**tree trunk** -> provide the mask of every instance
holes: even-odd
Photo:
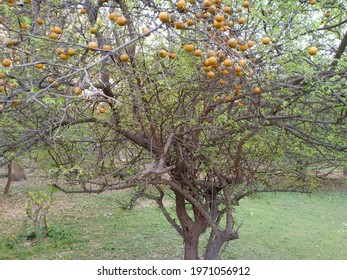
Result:
[[[185,232],[184,235],[184,259],[187,260],[198,260],[199,258],[198,248],[199,242],[200,233],[198,232],[191,231],[189,232]]]
[[[12,162],[11,160],[8,164],[8,171],[7,182],[5,186],[4,193],[5,195],[8,194],[12,181]]]
[[[346,176],[347,176],[347,167],[343,169],[343,175]]]
[[[216,260],[220,259],[220,250],[222,246],[225,242],[220,238],[218,239],[210,240],[207,245],[206,250],[204,254],[204,259],[207,260]]]

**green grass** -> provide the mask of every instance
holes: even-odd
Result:
[[[181,238],[167,222],[161,212],[152,204],[145,201],[132,210],[123,210],[119,205],[130,196],[127,192],[112,192],[99,195],[66,195],[62,193],[56,193],[57,199],[54,203],[48,218],[51,225],[50,237],[43,240],[27,240],[33,228],[25,216],[25,211],[23,210],[10,219],[0,217],[0,259],[181,259],[183,247]],[[237,223],[244,223],[240,229],[240,239],[229,243],[222,255],[222,259],[347,259],[347,225],[347,195],[347,191],[333,192],[321,191],[310,196],[296,193],[266,194],[242,200],[236,211]],[[27,200],[25,193],[29,190],[33,191],[32,187],[19,186],[14,189],[9,197],[0,196],[0,203],[6,201],[7,205],[12,205],[13,209],[24,208]],[[201,246],[207,241],[202,239]],[[170,211],[175,212],[171,206]]]

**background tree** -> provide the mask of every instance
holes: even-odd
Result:
[[[15,149],[17,155],[40,149],[51,159],[49,167],[56,188],[71,193],[81,192],[92,193],[133,188],[137,197],[153,185],[158,192],[157,203],[168,221],[184,239],[184,259],[217,259],[222,245],[238,237],[238,226],[234,219],[234,208],[242,198],[258,192],[291,191],[307,192],[320,186],[318,179],[343,164],[347,147],[346,138],[346,68],[345,50],[347,45],[346,8],[344,1],[224,1],[214,0],[194,1],[86,1],[80,6],[74,1],[42,1],[36,0],[18,6],[14,0],[1,4],[2,56],[0,113],[2,156]],[[164,191],[174,195],[176,214],[172,215],[163,204]],[[206,248],[200,256],[198,251],[199,237],[208,230],[210,235]]]

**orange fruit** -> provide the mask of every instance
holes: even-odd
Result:
[[[78,87],[75,87],[72,92],[77,95],[83,94],[81,93],[83,92],[82,88]]]
[[[169,53],[165,50],[160,50],[159,55],[161,58],[165,58],[168,54]]]
[[[207,74],[208,77],[210,78],[214,78],[215,77],[215,73],[213,71],[209,71]]]
[[[196,57],[200,57],[202,53],[203,52],[199,49],[195,50],[194,54]]]
[[[10,67],[11,65],[11,60],[6,58],[5,57],[2,61],[2,65],[5,67]]]
[[[187,19],[187,21],[186,21],[188,26],[192,26],[196,23],[195,22],[193,19]]]
[[[268,45],[270,42],[271,41],[269,37],[263,37],[262,40],[262,42],[264,45]]]
[[[87,12],[87,10],[85,8],[81,8],[80,11],[81,14],[86,14]]]
[[[259,87],[255,87],[253,90],[253,91],[255,94],[259,94],[261,90]]]
[[[62,52],[63,54],[63,49],[61,48],[57,48],[56,51],[56,52],[59,56]]]
[[[41,69],[45,66],[44,65],[43,63],[39,63],[35,64],[35,67],[39,69]]]
[[[143,28],[142,29],[142,33],[149,33],[145,35],[146,37],[150,36],[150,33],[147,32],[150,32],[150,29],[145,27]]]
[[[99,108],[99,113],[105,113],[106,111],[106,109],[102,107]]]
[[[36,22],[38,23],[36,24],[43,25],[44,23],[44,22],[42,18],[37,18]]]
[[[123,16],[119,16],[121,17],[118,17],[116,21],[117,21],[117,24],[121,26],[125,26],[126,24],[126,18]]]
[[[316,55],[318,51],[318,48],[315,46],[313,46],[308,49],[308,54],[314,56],[312,55]]]
[[[67,55],[72,56],[76,54],[76,51],[72,48],[68,48],[67,53]]]
[[[194,51],[194,45],[193,44],[189,44],[185,46],[185,50],[188,52],[190,52]]]
[[[90,31],[92,34],[96,34],[98,32],[98,28],[94,27],[90,27]]]
[[[66,54],[62,53],[58,56],[63,60],[67,60],[68,58],[68,56]]]
[[[225,97],[225,101],[230,102],[232,101],[232,96],[228,95]]]
[[[249,1],[244,1],[242,4],[242,6],[246,8],[249,7],[250,3]]]
[[[95,42],[89,42],[88,44],[88,48],[91,50],[95,50],[98,49],[98,44]]]
[[[177,3],[177,8],[178,10],[182,10],[183,9],[185,5],[185,1],[183,0],[179,0]]]
[[[237,20],[239,24],[244,24],[246,20],[244,19],[246,18],[240,17],[242,18],[238,18]]]
[[[243,104],[240,100],[237,104],[237,106],[241,108],[242,106],[243,108]]]
[[[223,62],[226,67],[230,67],[232,64],[232,60],[228,58],[229,59],[225,59],[224,62]]]
[[[248,50],[248,45],[240,45],[239,48],[242,52],[244,52]]]
[[[215,16],[215,21],[219,22],[223,22],[224,20],[224,15],[223,14],[219,14]]]
[[[118,16],[117,13],[113,12],[109,14],[109,19],[112,20],[116,20]]]
[[[232,48],[235,48],[236,47],[238,43],[237,39],[233,38],[232,38],[227,41],[227,45]]]
[[[54,30],[54,32],[58,34],[62,34],[63,30],[58,26],[55,26],[53,30]]]
[[[54,40],[58,39],[59,35],[57,33],[53,32],[49,34],[49,38],[53,40]]]
[[[254,46],[255,44],[255,42],[251,40],[249,40],[248,39],[247,44],[250,48]]]
[[[170,53],[169,56],[170,59],[175,59],[177,57],[176,53]]]
[[[109,45],[104,45],[103,48],[103,50],[108,51],[112,50],[112,47]]]
[[[170,17],[168,13],[166,12],[160,12],[158,16],[160,20],[164,23],[167,23],[169,21]]]
[[[232,14],[232,11],[231,7],[227,6],[226,5],[223,9],[224,12],[228,14]]]
[[[119,61],[126,62],[129,58],[129,57],[126,53],[122,53],[124,54],[121,54],[119,58],[121,60]]]

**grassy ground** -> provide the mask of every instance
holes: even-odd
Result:
[[[28,238],[33,228],[25,213],[25,204],[28,200],[27,192],[42,189],[37,183],[33,186],[25,186],[19,183],[7,198],[0,194],[0,259],[181,259],[183,247],[181,238],[169,225],[161,213],[152,202],[143,200],[132,210],[123,210],[120,206],[129,196],[128,192],[114,193],[107,193],[99,195],[66,195],[62,193],[55,193],[56,198],[48,217],[51,227],[51,236],[43,241]],[[244,199],[236,210],[237,221],[243,224],[240,230],[240,239],[229,243],[222,255],[222,259],[347,259],[347,191],[322,191],[309,196],[295,193],[279,194],[266,194]],[[206,243],[206,239],[201,241],[201,247]],[[174,211],[173,205],[169,210]]]

